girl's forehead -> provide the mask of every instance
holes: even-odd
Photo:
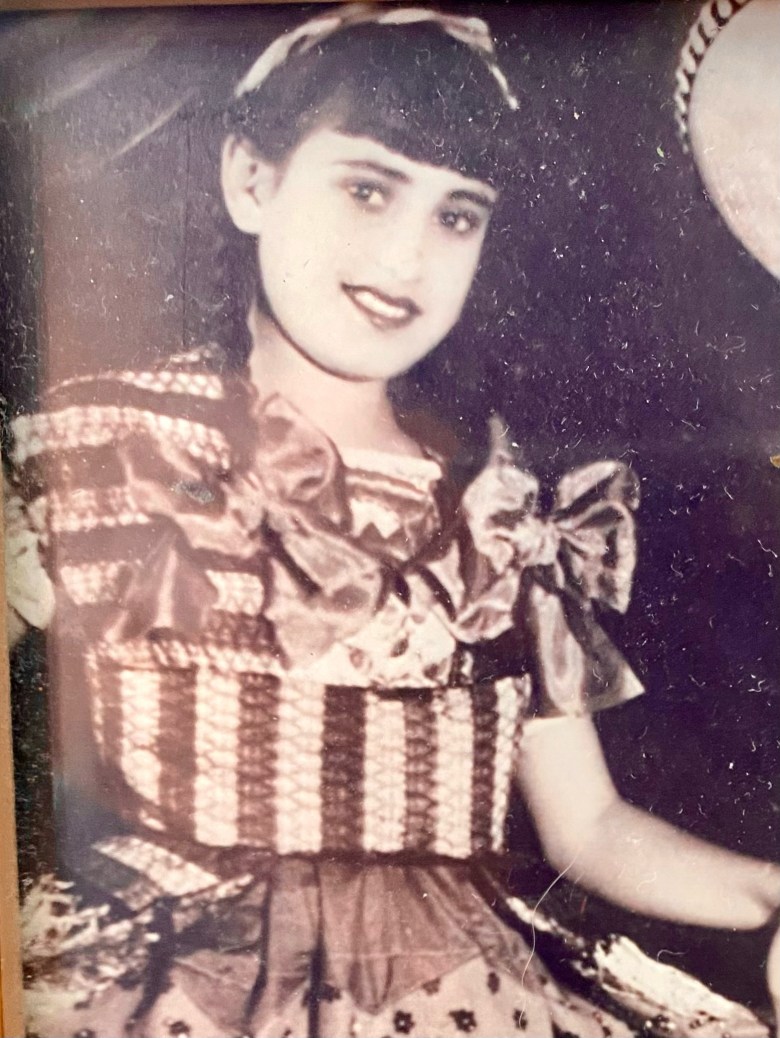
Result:
[[[445,164],[439,165],[415,159],[369,135],[353,135],[334,128],[320,128],[303,140],[297,150],[299,161],[306,163],[314,162],[324,166],[370,171],[401,183],[411,184],[422,183],[433,188],[438,187],[451,193],[461,191],[479,195],[492,204],[498,193],[489,183],[468,176]]]

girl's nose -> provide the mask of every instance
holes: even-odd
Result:
[[[419,221],[406,220],[393,222],[383,233],[378,244],[378,254],[380,267],[392,282],[387,288],[415,285],[421,281],[424,272],[425,255],[426,227]]]

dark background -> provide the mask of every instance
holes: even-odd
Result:
[[[566,468],[595,458],[614,455],[631,463],[643,481],[639,563],[634,600],[627,616],[606,621],[647,685],[649,695],[598,720],[618,784],[629,799],[699,834],[745,852],[778,858],[780,473],[768,460],[780,451],[780,287],[740,246],[721,222],[676,136],[672,98],[677,54],[699,9],[697,3],[628,2],[457,5],[488,17],[524,117],[516,174],[497,230],[499,246],[487,257],[477,292],[488,295],[495,320],[480,349],[479,379],[485,398],[506,416],[530,463],[550,485]],[[33,407],[41,384],[76,371],[144,362],[199,339],[214,305],[209,265],[220,100],[267,42],[301,17],[288,7],[260,9],[7,16],[0,23],[0,63],[7,81],[0,110],[3,387],[7,414]],[[629,931],[653,954],[717,983],[725,993],[761,1001],[762,937],[713,934],[640,922],[565,889],[563,906],[586,926]],[[15,701],[23,867],[34,870],[49,856],[47,765],[41,754],[46,712],[39,686],[46,665],[42,639],[32,637],[15,656]],[[518,810],[517,841],[527,839]]]

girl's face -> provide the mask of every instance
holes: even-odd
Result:
[[[488,186],[451,170],[416,162],[370,138],[349,136],[331,129],[319,129],[300,143],[266,189],[256,194],[260,268],[264,290],[274,318],[293,345],[318,366],[350,379],[387,380],[405,371],[440,344],[458,320],[473,281],[496,192]]]

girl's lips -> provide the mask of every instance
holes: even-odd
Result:
[[[365,286],[345,284],[341,286],[352,302],[376,327],[384,329],[399,329],[411,323],[421,312],[419,308],[411,299],[390,297],[375,289]]]

